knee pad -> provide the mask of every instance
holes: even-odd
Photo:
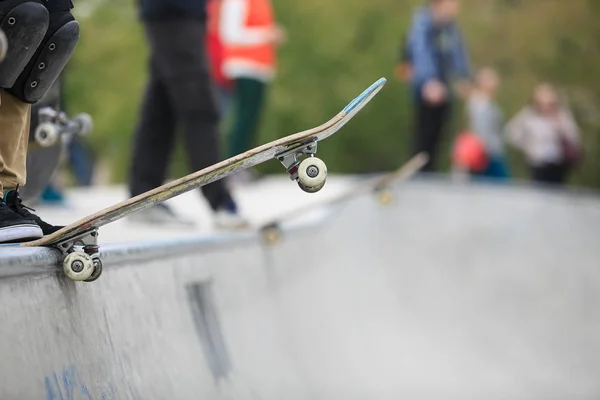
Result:
[[[16,81],[14,85],[8,91],[15,96],[24,102],[33,104],[42,99],[62,72],[66,64],[70,58],[78,42],[79,36],[79,23],[68,14],[65,14],[68,20],[58,26],[51,34],[50,30],[40,45],[36,52],[23,72]],[[54,29],[52,20],[50,29]]]
[[[42,5],[36,2],[30,1],[22,2],[9,1],[5,2],[0,2],[0,26],[6,37],[8,44],[8,48],[5,58],[0,64],[0,87],[5,88],[10,88],[15,82],[26,67],[42,41],[47,31],[49,24],[49,14],[46,8]]]

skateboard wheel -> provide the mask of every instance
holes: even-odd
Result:
[[[299,180],[298,185],[303,191],[304,191],[308,193],[315,193],[322,189],[322,188],[324,185],[324,183],[318,186],[314,187],[304,186]]]
[[[265,228],[263,231],[263,237],[266,243],[270,245],[274,245],[281,241],[281,234],[279,230],[276,226],[272,226]]]
[[[35,139],[40,146],[45,147],[49,147],[55,144],[59,136],[58,130],[56,126],[50,123],[41,123],[36,129],[34,135]]]
[[[91,256],[85,253],[79,252],[74,252],[67,255],[63,263],[63,269],[68,278],[75,281],[83,281],[89,278],[93,274],[94,270],[94,263]]]
[[[380,204],[385,206],[389,205],[393,202],[394,198],[393,194],[388,189],[384,189],[380,191],[379,190],[377,197]]]
[[[82,113],[73,117],[73,121],[79,126],[79,130],[78,134],[83,136],[89,134],[93,129],[93,121],[90,115],[86,113]]]
[[[99,257],[95,256],[97,257],[92,257],[93,267],[93,271],[89,278],[84,280],[86,281],[84,282],[92,282],[96,280],[101,276],[102,272],[102,262]]]
[[[321,159],[314,157],[308,157],[301,161],[298,167],[298,184],[303,191],[310,193],[314,193],[320,190],[324,186],[327,175],[327,168],[325,163]]]

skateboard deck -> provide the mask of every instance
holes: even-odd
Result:
[[[378,199],[381,204],[386,205],[392,202],[393,196],[389,188],[390,185],[396,182],[409,179],[416,173],[427,163],[428,157],[426,153],[419,153],[413,157],[399,168],[389,173],[374,178],[370,178],[356,184],[349,189],[332,198],[317,204],[312,204],[299,208],[286,211],[275,216],[270,217],[262,221],[258,224],[257,229],[262,233],[264,241],[270,245],[277,244],[280,240],[282,235],[279,225],[283,222],[297,217],[315,210],[320,207],[333,205],[342,203],[364,194],[370,193],[374,193],[378,194]]]
[[[15,246],[26,247],[44,246],[58,248],[65,256],[62,269],[71,280],[92,282],[100,276],[102,270],[97,239],[99,228],[133,213],[163,202],[181,194],[224,178],[243,169],[247,169],[272,159],[277,159],[283,164],[291,179],[296,181],[301,188],[308,192],[316,192],[323,187],[328,170],[323,162],[315,157],[318,142],[329,137],[339,130],[363,108],[385,85],[387,79],[381,78],[374,83],[353,100],[334,117],[320,126],[284,137],[230,158],[97,212],[71,224],[54,233],[37,240],[15,244]]]

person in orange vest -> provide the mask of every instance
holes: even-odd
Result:
[[[224,77],[232,81],[234,85],[233,103],[234,121],[229,137],[229,147],[228,156],[234,156],[250,149],[253,143],[265,97],[266,86],[274,79],[276,67],[276,47],[284,42],[286,37],[285,31],[275,22],[272,4],[270,0],[222,0],[219,18],[219,31],[223,46],[223,60],[221,68]]]

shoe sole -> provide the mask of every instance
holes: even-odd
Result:
[[[41,228],[35,224],[19,224],[21,225],[16,225],[4,227],[0,228],[0,243],[4,243],[11,242],[27,240],[32,239],[38,239],[43,237],[43,233]]]

